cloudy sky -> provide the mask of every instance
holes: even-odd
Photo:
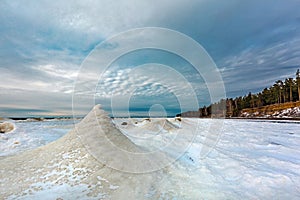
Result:
[[[222,77],[227,97],[233,97],[251,92],[257,92],[270,85],[278,79],[282,79],[293,76],[300,64],[300,0],[255,0],[251,1],[235,0],[222,1],[214,0],[189,0],[185,1],[173,0],[145,1],[135,0],[113,1],[108,0],[92,1],[53,1],[47,0],[35,1],[1,0],[0,8],[0,115],[4,116],[45,115],[51,115],[55,114],[66,115],[72,114],[72,96],[77,78],[83,63],[93,49],[101,42],[115,35],[134,28],[153,27],[159,27],[171,29],[182,33],[201,44],[216,64]],[[210,103],[210,96],[205,79],[195,72],[192,66],[178,55],[163,51],[144,49],[123,56],[112,64],[103,75],[98,76],[98,84],[93,92],[95,103],[101,103],[106,108],[110,109],[146,112],[153,105],[161,104],[168,113],[176,113],[180,104],[180,96],[188,97],[191,93],[190,88],[197,94],[197,99],[200,106]],[[77,105],[76,114],[84,114],[92,105]],[[130,96],[129,101],[123,105],[122,97]],[[169,82],[167,86],[159,82],[161,78]],[[177,71],[169,73],[167,65]],[[168,74],[168,77],[156,76],[158,74]],[[191,85],[182,82],[187,80]],[[162,109],[154,110],[162,113]],[[158,63],[151,65],[146,63]]]

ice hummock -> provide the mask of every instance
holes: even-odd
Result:
[[[131,199],[142,199],[150,187],[160,179],[159,172],[144,174],[138,174],[125,173],[119,170],[115,170],[100,162],[93,157],[89,152],[89,148],[82,144],[86,141],[82,138],[78,139],[84,135],[78,135],[77,131],[87,132],[85,136],[93,141],[108,136],[113,142],[120,142],[120,145],[131,151],[140,149],[116,129],[104,111],[95,106],[93,110],[72,130],[66,135],[56,141],[44,146],[12,156],[6,157],[0,160],[0,196],[5,199],[40,199],[42,193],[44,199],[72,199],[76,198],[89,199],[124,199],[124,197]],[[99,132],[98,125],[102,126],[104,132]],[[101,146],[100,150],[110,149],[109,147]],[[112,156],[114,156],[114,152],[107,152]],[[118,160],[112,157],[113,162]]]

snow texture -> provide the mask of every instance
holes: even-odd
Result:
[[[200,130],[186,152],[174,163],[158,171],[142,174],[125,173],[108,167],[94,158],[82,144],[82,140],[78,139],[75,128],[60,139],[47,145],[12,156],[8,156],[0,160],[0,195],[2,199],[155,199],[300,199],[300,125],[298,121],[232,120],[225,120],[222,134],[218,142],[211,152],[204,159],[200,159],[199,153],[209,132],[208,127],[213,119],[190,119],[184,118],[180,121],[173,119],[153,119],[149,120],[133,119],[114,119],[113,124],[104,112],[96,106],[92,111],[76,128],[87,131],[89,137],[93,137],[93,129],[98,123],[107,130],[117,133],[121,130],[123,134],[116,136],[115,141],[121,138],[125,141],[122,145],[129,145],[128,149],[139,149],[150,150],[161,149],[169,139],[180,133],[190,134],[188,130],[192,129],[196,126],[200,125]],[[166,151],[166,156],[172,156],[172,151]],[[94,138],[102,138],[100,134]],[[179,141],[184,142],[184,137]]]
[[[7,134],[0,134],[0,157],[3,156],[13,155],[23,151],[31,149],[48,144],[49,143],[56,140],[64,135],[71,130],[74,126],[74,120],[49,120],[47,121],[10,121],[11,124],[14,124],[15,129]]]

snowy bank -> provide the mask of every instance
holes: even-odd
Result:
[[[240,117],[253,118],[283,118],[281,119],[288,118],[300,118],[300,101],[295,101],[297,102],[288,102],[277,104],[273,104],[265,106],[260,107],[248,108],[242,110],[240,114]]]
[[[246,111],[241,113],[241,117],[251,118],[255,117],[264,118],[299,118],[300,120],[300,107],[292,107],[294,108],[289,108],[271,112],[260,111],[252,112],[248,112]]]

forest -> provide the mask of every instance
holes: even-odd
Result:
[[[234,117],[238,117],[243,109],[250,108],[258,108],[269,105],[300,101],[300,73],[298,68],[295,75],[295,78],[287,78],[284,80],[277,80],[273,85],[268,88],[265,88],[260,92],[253,94],[250,91],[247,95],[234,98],[221,99],[220,101],[212,104],[207,107],[205,106],[201,108],[197,111],[193,111],[180,114],[180,116],[197,117],[209,117],[213,115],[218,116]]]

